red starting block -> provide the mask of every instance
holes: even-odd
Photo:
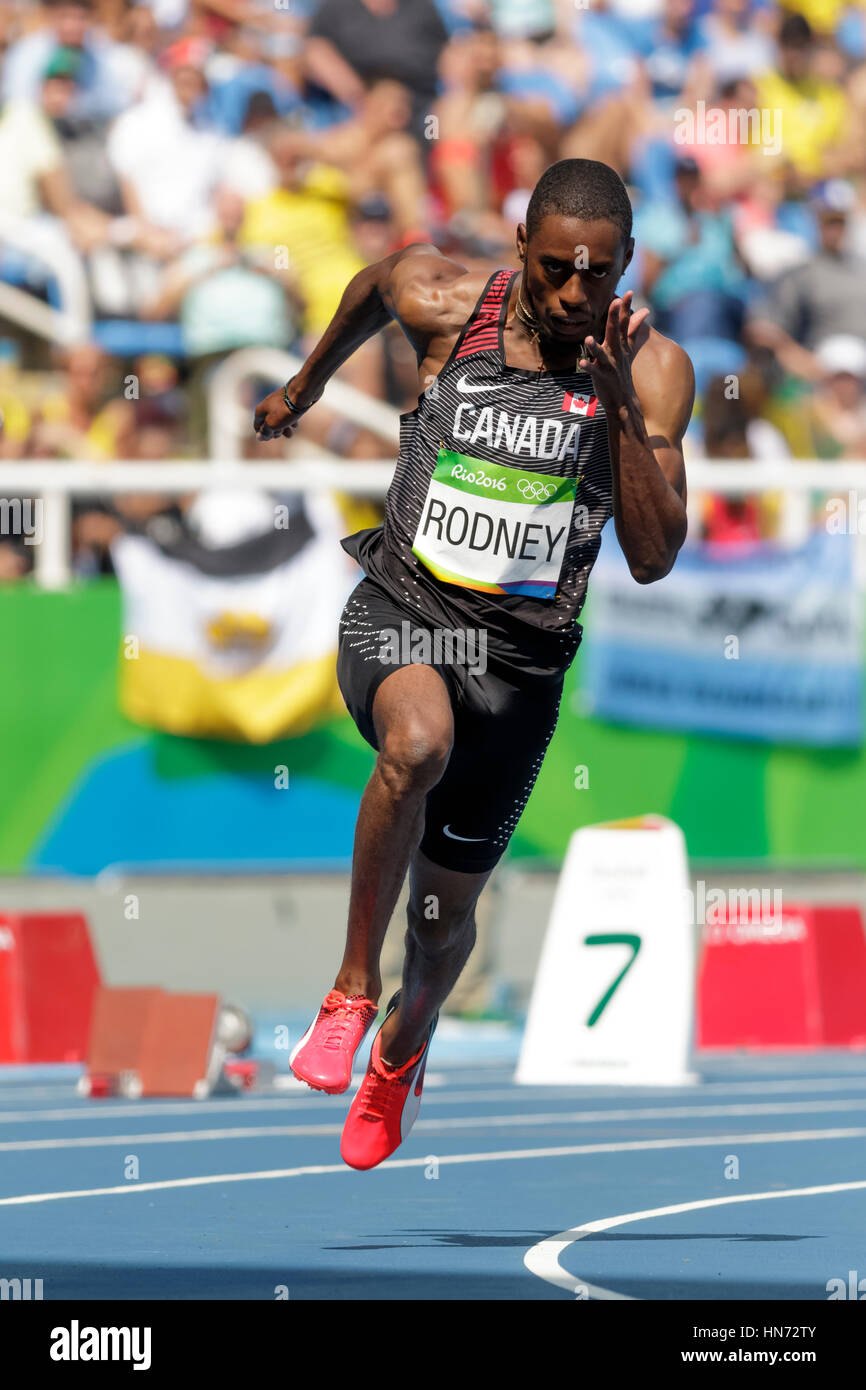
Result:
[[[201,1099],[209,1094],[219,1079],[225,1051],[216,1038],[221,999],[215,994],[186,994],[161,992],[148,1014],[142,1042],[138,1073],[141,1096],[190,1096]]]
[[[155,987],[112,988],[100,985],[95,995],[85,1073],[78,1085],[79,1093],[96,1098],[137,1093],[142,1044],[148,1022],[148,1017],[162,991]]]
[[[800,1048],[835,1047],[866,1048],[866,936],[860,908],[846,905],[786,904],[782,910],[758,909],[747,916],[726,916],[705,926],[698,982],[696,1043],[699,1048]]]
[[[156,988],[100,988],[96,999],[85,1075],[79,1085],[80,1093],[93,1097],[120,1095],[133,1099],[158,1096],[203,1098],[210,1094],[222,1079],[227,1050],[218,1033],[222,1002],[217,994],[175,993]],[[230,1079],[233,1085],[248,1088],[256,1084],[257,1070],[245,1075],[243,1068],[254,1064],[234,1063],[241,1071]]]
[[[0,1062],[24,1063],[81,1062],[86,1054],[92,1008],[100,977],[85,917],[79,913],[4,913],[0,915]]]

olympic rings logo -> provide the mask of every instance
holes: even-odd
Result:
[[[523,478],[517,484],[518,490],[526,499],[541,501],[548,499],[556,490],[556,484],[543,484],[539,480]]]

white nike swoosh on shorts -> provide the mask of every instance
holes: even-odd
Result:
[[[465,394],[482,393],[491,390],[502,389],[510,384],[510,382],[473,384],[466,384],[467,380],[465,373],[455,384],[458,391]]]
[[[463,837],[455,834],[450,831],[447,825],[443,829],[443,833],[449,838],[460,841],[473,842],[480,842],[486,840],[488,837]]]

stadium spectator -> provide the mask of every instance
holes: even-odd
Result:
[[[757,10],[752,0],[716,0],[714,7],[699,20],[699,28],[705,42],[705,55],[707,63],[717,83],[723,85],[759,75],[771,67],[773,56],[773,42],[766,25],[767,10]]]
[[[260,246],[242,247],[238,241],[246,212],[241,197],[225,188],[215,195],[216,232],[190,249],[168,267],[154,297],[141,306],[142,317],[160,320],[180,318],[184,351],[190,363],[190,424],[193,446],[201,453],[207,449],[206,388],[212,370],[231,351],[248,346],[289,347],[297,336],[302,309],[300,293],[290,267],[279,268],[273,250]]]
[[[827,339],[817,347],[815,356],[822,375],[810,400],[810,414],[815,456],[821,458],[841,458],[863,460],[866,456],[866,342],[863,338],[839,333]]]
[[[411,115],[410,93],[396,81],[384,79],[372,84],[363,97],[356,115],[325,130],[308,136],[307,154],[319,162],[342,170],[347,176],[350,196],[354,204],[380,193],[389,204],[397,231],[399,245],[430,239],[424,225],[429,220],[427,212],[427,185],[417,143],[408,132]]]
[[[745,430],[751,458],[767,461],[792,458],[792,450],[785,436],[771,417],[773,409],[772,366],[762,354],[755,354],[746,369],[737,375],[737,384],[746,422]]]
[[[706,91],[710,84],[711,63],[708,56],[709,36],[705,33],[696,13],[695,0],[664,0],[660,14],[651,27],[642,45],[645,69],[650,82],[652,101],[657,103],[660,113],[666,113],[674,101],[681,106],[690,105],[700,91]]]
[[[163,64],[171,80],[119,117],[109,135],[108,154],[121,186],[125,211],[130,219],[132,244],[153,261],[167,260],[207,232],[212,217],[211,198],[220,180],[224,146],[223,138],[209,127],[204,108],[207,89],[203,68],[209,47],[199,40],[179,40],[163,54]]]
[[[481,213],[495,204],[493,157],[494,146],[506,119],[506,100],[498,88],[500,60],[499,41],[493,29],[483,28],[455,36],[441,54],[439,69],[442,91],[434,107],[435,127],[431,151],[430,168],[440,203],[441,213],[446,220],[455,214]]]
[[[68,179],[75,194],[81,201],[113,217],[122,214],[122,202],[119,184],[108,160],[105,144],[109,124],[107,120],[75,114],[75,95],[81,79],[82,55],[74,49],[60,48],[50,57],[41,90],[41,108],[50,123],[59,142]]]
[[[124,493],[102,499],[87,499],[75,505],[73,517],[73,569],[78,576],[113,573],[110,549],[114,540],[126,531],[142,529],[157,516],[176,516],[181,503],[167,494],[148,493]],[[152,399],[141,401],[134,410],[134,424],[129,443],[129,461],[153,463],[164,462],[179,455],[179,442],[176,417]]]
[[[74,140],[68,116],[80,72],[81,56],[75,49],[60,49],[50,55],[36,101],[14,100],[4,105],[0,119],[0,212],[6,222],[21,222],[23,236],[29,236],[28,220],[46,215],[60,219],[77,245],[86,250],[104,237],[108,221],[91,195],[98,176],[94,176],[88,186],[82,186],[81,163],[65,142]]]
[[[265,91],[256,90],[252,93],[247,102],[240,133],[226,143],[221,173],[221,185],[235,192],[246,201],[261,197],[273,191],[278,182],[277,170],[268,152],[268,143],[277,126],[277,113],[271,96]]]
[[[779,29],[775,70],[768,70],[757,81],[758,102],[761,107],[779,114],[784,137],[783,146],[778,158],[789,191],[806,188],[818,178],[849,172],[862,160],[863,151],[852,148],[850,137],[851,107],[850,98],[841,84],[827,80],[818,73],[818,48],[810,25],[802,14],[789,14],[782,19]]]
[[[846,232],[854,195],[849,185],[832,179],[817,189],[813,202],[819,229],[819,248],[806,263],[787,271],[771,286],[766,296],[753,306],[747,331],[752,344],[770,348],[788,373],[813,381],[821,374],[814,349],[825,339],[839,333],[862,336],[866,322],[866,260],[848,251]]]
[[[742,399],[731,395],[726,378],[716,378],[709,385],[705,396],[703,425],[706,454],[714,460],[747,460],[753,457],[748,435],[748,411]],[[762,500],[754,496],[730,496],[719,494],[707,494],[704,499],[701,538],[716,545],[738,546],[757,543],[766,532],[762,510]]]
[[[320,334],[331,320],[348,281],[364,264],[352,242],[350,221],[351,193],[349,178],[338,169],[310,161],[306,134],[280,127],[276,130],[268,150],[277,170],[279,185],[271,192],[248,203],[238,243],[264,256],[281,258],[294,271],[306,302],[304,334]]]
[[[12,43],[5,56],[3,65],[2,94],[4,100],[36,101],[43,75],[53,52],[59,47],[75,49],[81,57],[81,72],[74,103],[75,116],[105,118],[118,114],[139,97],[146,79],[148,65],[138,52],[116,43],[95,25],[93,0],[43,0],[44,23]]]
[[[34,443],[49,456],[86,461],[106,461],[125,457],[130,446],[134,422],[132,403],[125,395],[119,382],[113,382],[110,359],[97,345],[84,344],[69,349],[62,355],[63,371],[59,388],[44,395],[36,424],[37,439]]]
[[[643,265],[642,289],[656,313],[656,326],[679,342],[696,337],[715,337],[737,341],[742,324],[745,278],[737,257],[729,211],[714,205],[708,194],[695,160],[684,156],[676,165],[675,180],[676,202],[654,201],[640,210],[637,222]]]
[[[99,314],[113,316],[136,311],[135,262],[127,252],[132,230],[124,212],[121,187],[108,155],[106,142],[110,122],[96,117],[76,114],[75,96],[82,69],[81,52],[69,48],[57,50],[50,61],[42,88],[42,109],[58,141],[62,159],[62,178],[66,193],[61,202],[55,194],[53,199],[85,261],[93,305]]]
[[[447,32],[434,0],[321,0],[311,20],[304,52],[305,75],[341,106],[356,110],[360,107],[366,86],[384,77],[400,82],[412,95],[413,114],[412,127],[417,136],[423,139],[425,118],[432,111],[436,93],[436,73],[438,58],[447,40]]]

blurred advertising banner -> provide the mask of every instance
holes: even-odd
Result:
[[[337,542],[346,529],[336,505],[323,495],[277,499],[262,494],[209,492],[198,497],[184,514],[155,516],[138,534],[125,535],[111,550],[122,593],[124,617],[120,670],[120,703],[124,714],[139,724],[180,735],[218,738],[258,744],[305,732],[324,717],[344,710],[335,675],[337,628],[342,606],[359,576]]]
[[[640,587],[633,580],[609,530],[591,580],[591,622],[583,665],[585,710],[598,717],[635,725],[808,745],[859,745],[862,737],[863,599],[855,578],[855,537],[815,532],[802,547],[787,551],[762,542],[746,549],[698,544],[683,549],[671,574],[659,583]]]

